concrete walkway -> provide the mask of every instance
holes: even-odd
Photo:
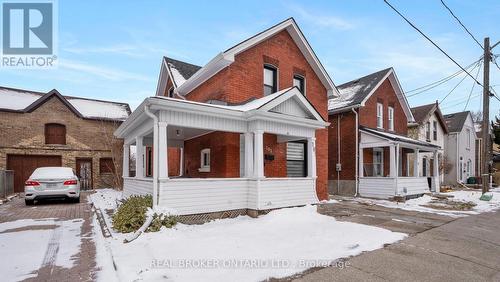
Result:
[[[441,281],[500,281],[500,211],[457,219],[434,228],[419,233],[400,242],[372,252],[368,252],[349,259],[349,267],[342,269],[331,267],[313,271],[293,281]]]

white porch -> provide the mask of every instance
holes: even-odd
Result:
[[[163,97],[153,97],[146,99],[116,131],[115,135],[124,139],[124,195],[143,194],[152,194],[154,204],[174,209],[181,215],[197,214],[240,209],[262,210],[315,203],[319,201],[316,192],[316,166],[315,131],[328,125],[299,91],[295,88],[290,88],[239,106],[220,106]],[[239,178],[202,178],[168,177],[168,147],[184,148],[185,141],[214,131],[236,133],[241,137],[240,168],[241,174]],[[276,134],[278,142],[305,140],[307,151],[307,173],[305,177],[266,177],[264,171],[264,133]],[[131,145],[136,145],[136,176],[131,178],[128,174],[128,157]],[[156,148],[151,151],[152,167],[146,167],[146,153],[144,149],[146,145]],[[181,176],[184,169],[183,153],[181,153]],[[153,171],[151,177],[146,177],[148,169]]]
[[[367,128],[361,128],[360,133],[359,156],[359,194],[364,197],[388,199],[397,196],[406,197],[418,195],[430,192],[439,192],[440,186],[438,168],[439,170],[438,155],[440,147],[425,142],[414,140],[408,137]],[[419,176],[420,169],[418,159],[421,152],[430,152],[434,155],[432,168],[433,170],[433,176]],[[412,154],[414,162],[411,167],[408,162],[408,154]],[[363,158],[372,158],[366,161]]]

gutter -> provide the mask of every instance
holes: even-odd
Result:
[[[144,111],[146,115],[153,119],[153,207],[158,206],[158,191],[159,193],[158,185],[159,187],[158,178],[159,166],[158,153],[158,147],[159,142],[158,140],[159,136],[158,117],[150,111],[149,105],[144,105]]]
[[[357,111],[353,108],[352,107],[352,111],[355,115],[355,122],[356,126],[355,130],[356,134],[356,142],[355,140],[356,145],[355,152],[356,150],[355,157],[356,162],[355,169],[355,195],[353,196],[357,197],[358,196],[359,188],[359,175],[358,170],[363,168],[359,168],[359,120]]]

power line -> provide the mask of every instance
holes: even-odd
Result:
[[[443,103],[446,98],[450,96],[449,95],[453,93],[456,88],[458,88],[458,87],[467,77],[467,75],[465,75],[452,89],[439,103],[439,104]],[[474,70],[477,66],[476,64],[472,70]]]
[[[484,86],[478,81],[468,72],[455,60],[445,51],[417,27],[403,15],[394,7],[387,1],[389,0],[384,0],[385,3],[401,17],[411,26],[430,42],[437,48],[447,57],[463,71],[469,76],[476,81],[476,83],[482,86]]]
[[[474,82],[473,84],[467,100],[466,104],[464,108],[464,112],[469,104],[471,96],[473,92],[474,88],[476,84]],[[476,74],[476,79],[478,78],[481,68],[481,66],[480,64]]]
[[[480,43],[469,30],[460,20],[453,12],[444,2],[445,1],[441,0],[442,5],[447,9],[450,13],[458,22],[472,38],[481,48],[482,49],[484,50],[484,48]]]
[[[412,97],[422,93],[428,91],[445,83],[449,81],[453,78],[459,75],[464,71],[460,70],[449,76],[432,83],[413,89],[409,91],[405,92],[407,94],[415,91],[419,91],[416,93],[412,93],[414,94],[407,95],[407,97]],[[466,70],[470,68],[481,61],[482,59],[482,58],[472,63],[466,67]]]
[[[419,92],[406,96],[411,97],[434,88],[450,80],[463,72],[464,71],[460,70],[446,77],[434,82],[419,87],[405,92],[407,94],[423,89],[425,89]],[[482,56],[480,59],[476,61],[465,67],[465,69],[468,69],[482,60]]]

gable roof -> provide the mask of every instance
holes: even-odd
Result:
[[[470,111],[463,111],[465,112],[460,112],[444,115],[444,118],[448,127],[450,133],[451,132],[461,132],[465,123],[467,119],[470,114]]]
[[[428,121],[429,118],[435,113],[445,133],[448,133],[448,127],[444,118],[441,112],[437,100],[436,102],[431,104],[423,105],[417,107],[411,108],[411,111],[415,120],[415,122],[421,125]]]
[[[337,96],[338,92],[331,78],[319,60],[298,26],[293,18],[289,18],[243,41],[220,53],[211,60],[204,66],[197,70],[191,75],[182,75],[186,80],[181,83],[176,78],[176,92],[181,95],[185,95],[220,71],[234,62],[236,55],[246,50],[267,39],[284,30],[288,32],[320,80],[327,90],[329,97]],[[157,96],[161,96],[162,92],[166,86],[167,66],[176,65],[166,62],[162,64],[160,72],[160,79],[157,90]],[[176,66],[175,69],[182,73]],[[196,67],[195,65],[187,64]]]
[[[172,78],[173,84],[175,88],[182,84],[192,76],[200,69],[203,67],[196,65],[166,57],[163,57],[165,63],[170,73],[170,77]]]
[[[337,87],[340,93],[340,96],[335,98],[329,99],[328,104],[328,108],[329,114],[332,114],[347,111],[356,108],[363,107],[367,101],[386,79],[389,79],[408,120],[410,122],[415,121],[405,95],[401,87],[393,68],[391,67],[376,72],[348,82]]]
[[[337,86],[338,91],[339,89],[340,97],[331,99],[329,101],[328,109],[332,110],[350,107],[354,106],[361,105],[364,100],[371,95],[389,74],[391,68],[387,68],[354,80],[348,82]]]
[[[128,104],[115,102],[91,99],[69,96],[64,96],[54,89],[46,93],[6,87],[0,87],[0,111],[27,113],[34,111],[49,99],[54,97],[58,99],[74,113],[80,118],[102,120],[112,120],[123,121],[128,117],[131,111]]]

